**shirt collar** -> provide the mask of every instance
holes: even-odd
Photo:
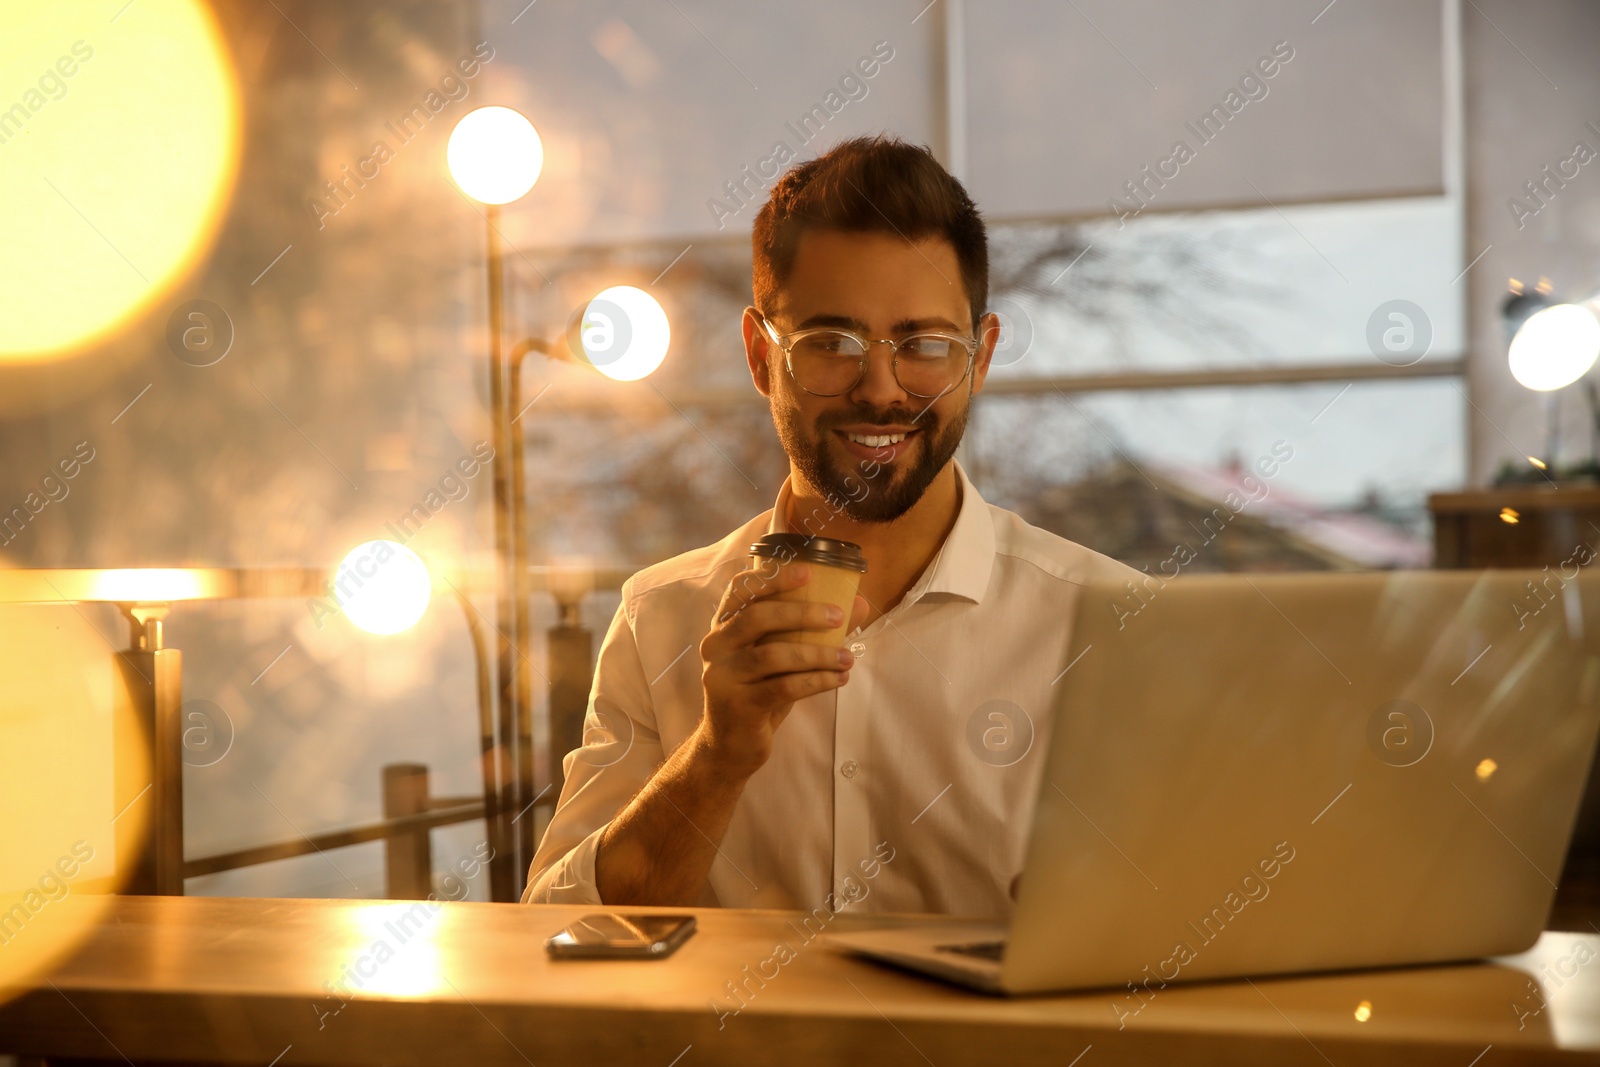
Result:
[[[993,523],[986,503],[977,492],[959,461],[953,461],[957,475],[960,499],[956,521],[934,558],[902,600],[902,604],[911,604],[929,594],[940,593],[979,603],[988,586],[995,553],[995,539]],[[792,532],[786,517],[792,494],[790,478],[786,477],[780,489],[767,526],[767,533]]]

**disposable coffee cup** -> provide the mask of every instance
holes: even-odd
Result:
[[[829,646],[841,646],[848,629],[861,576],[868,568],[859,545],[849,542],[800,534],[778,533],[765,535],[750,547],[755,567],[764,574],[780,575],[785,567],[803,563],[811,568],[809,580],[797,588],[774,594],[770,599],[793,602],[833,604],[841,609],[843,621],[831,630],[805,630],[774,633],[765,640]]]

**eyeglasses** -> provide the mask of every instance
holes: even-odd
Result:
[[[780,336],[766,317],[758,315],[764,329],[785,354],[786,366],[795,383],[809,394],[826,397],[843,395],[854,389],[865,376],[868,352],[874,344],[890,344],[893,353],[892,374],[905,393],[924,399],[937,399],[959,385],[969,373],[979,344],[977,339],[943,331],[922,331],[901,338],[870,340],[853,331],[829,327],[806,329]]]

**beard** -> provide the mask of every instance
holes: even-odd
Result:
[[[771,405],[773,421],[783,447],[799,473],[845,515],[856,522],[887,523],[902,517],[919,499],[956,452],[966,427],[971,402],[942,422],[930,406],[921,412],[903,408],[874,409],[858,407],[821,414],[813,427],[802,426],[797,407],[782,403],[774,392]],[[914,425],[920,428],[911,440],[913,447],[892,463],[881,463],[873,474],[871,460],[851,460],[841,464],[834,452],[835,429],[846,424]]]

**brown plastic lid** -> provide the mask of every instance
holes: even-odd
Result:
[[[859,545],[851,542],[795,533],[766,534],[750,546],[750,553],[755,557],[775,559],[782,563],[793,562],[806,562],[852,570],[863,573],[868,569]]]

